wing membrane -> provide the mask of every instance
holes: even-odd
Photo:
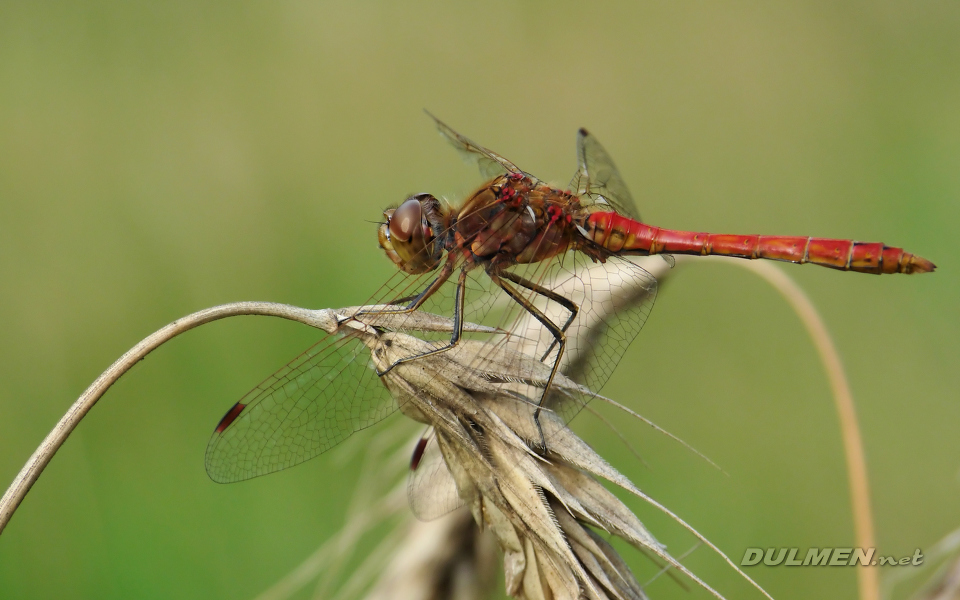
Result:
[[[577,143],[577,154],[578,170],[570,184],[571,191],[581,197],[585,204],[609,205],[614,211],[638,221],[642,220],[630,193],[612,159],[598,141],[585,129],[581,128],[578,132]]]
[[[227,415],[217,430],[209,441],[206,452],[206,470],[213,480],[223,483],[248,479],[296,465],[329,449],[353,433],[380,421],[396,409],[396,405],[368,363],[366,348],[358,340],[334,339],[318,343],[249,392]]]
[[[459,152],[465,161],[477,165],[483,177],[490,179],[506,173],[518,173],[523,172],[510,161],[496,153],[485,148],[458,133],[427,111],[427,113],[434,121],[442,137]]]
[[[407,491],[409,505],[416,518],[422,521],[429,521],[439,518],[464,505],[459,495],[452,475],[448,469],[440,450],[439,444],[435,438],[429,437],[426,442],[420,462],[408,476]]]
[[[603,263],[590,264],[582,254],[570,253],[539,276],[548,288],[575,303],[580,309],[566,331],[567,342],[562,359],[560,372],[590,391],[599,393],[611,376],[620,360],[645,323],[655,302],[658,288],[656,278],[640,266],[628,260],[612,256]],[[557,348],[552,335],[533,317],[525,315],[513,330],[516,350],[543,359],[544,364],[552,364],[556,360]],[[583,406],[584,395],[572,397],[557,394],[550,397],[550,408],[567,421],[571,420]],[[562,326],[571,314],[554,302],[531,293],[528,297],[552,321]]]

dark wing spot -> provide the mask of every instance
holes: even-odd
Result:
[[[415,471],[418,467],[423,457],[428,440],[427,438],[421,438],[418,442],[411,457],[410,470]]]
[[[224,416],[220,421],[215,430],[216,433],[221,433],[236,419],[245,407],[247,405],[237,402]]]

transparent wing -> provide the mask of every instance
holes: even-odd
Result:
[[[627,259],[612,256],[603,263],[591,263],[581,253],[569,253],[539,276],[544,286],[575,304],[579,308],[566,330],[566,344],[559,371],[591,392],[599,393],[646,321],[654,304],[658,288],[656,278],[643,268]],[[543,364],[551,365],[556,361],[558,348],[553,336],[537,319],[524,314],[513,330],[516,336],[512,338],[516,350],[542,359]],[[565,421],[571,420],[591,397],[588,393],[570,395],[557,393],[549,395],[547,405]],[[552,322],[562,327],[570,318],[570,311],[553,300],[531,292],[528,297]]]
[[[207,446],[205,461],[208,474],[215,481],[222,483],[233,482],[263,475],[301,463],[333,447],[355,432],[380,421],[396,409],[396,404],[369,365],[369,352],[356,339],[335,339],[321,341],[275,373],[241,399],[221,420]]]
[[[572,326],[572,339],[566,350],[563,370],[567,376],[596,392],[600,392],[613,373],[621,359],[644,325],[656,300],[658,284],[654,276],[641,267],[626,259],[611,257],[606,262],[582,268],[577,277],[570,277],[564,285],[571,285],[591,299]]]
[[[220,421],[207,445],[205,461],[208,474],[214,481],[225,483],[248,479],[291,467],[325,452],[357,431],[373,425],[396,410],[396,404],[372,367],[369,352],[362,343],[354,339],[333,336],[319,342],[269,377],[239,400]],[[426,287],[435,274],[411,276],[397,271],[365,304],[394,304],[396,299],[414,295]],[[449,314],[452,290],[443,289],[437,295],[437,307],[444,305]],[[449,339],[450,333],[427,333],[424,337]]]
[[[585,205],[593,204],[606,205],[618,213],[640,222],[641,217],[629,190],[623,181],[613,161],[596,138],[585,129],[581,128],[578,132],[577,143],[577,154],[578,170],[570,184],[570,190],[581,198]]]
[[[435,437],[424,438],[426,444],[423,448],[422,455],[408,477],[407,488],[408,501],[414,515],[421,521],[430,521],[445,515],[462,506],[463,503],[458,493],[454,479],[447,467]]]
[[[458,151],[466,162],[476,164],[484,178],[489,179],[507,173],[518,173],[522,172],[517,166],[505,158],[479,145],[458,133],[427,111],[427,115],[433,119],[442,137]]]

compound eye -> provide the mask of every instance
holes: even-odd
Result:
[[[401,242],[406,242],[410,241],[414,233],[421,227],[422,215],[422,211],[420,203],[416,198],[409,198],[400,205],[393,213],[389,220],[389,226],[391,237]]]

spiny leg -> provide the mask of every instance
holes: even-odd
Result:
[[[378,371],[378,376],[382,377],[398,365],[403,363],[448,351],[457,345],[462,335],[467,270],[465,267],[461,269],[456,288],[452,334],[449,344],[440,348],[398,359],[383,371]],[[429,296],[424,297],[426,291],[405,309],[393,312],[398,313],[404,313],[411,312],[420,306]],[[436,281],[431,286],[433,288]]]
[[[556,302],[568,310],[570,315],[565,323],[560,329],[564,334],[575,319],[579,311],[579,306],[566,297],[559,294],[536,283],[530,281],[520,276],[508,271],[502,271],[500,276],[536,293]],[[540,360],[544,361],[556,345],[558,341],[555,339],[548,348]]]
[[[542,453],[546,454],[546,442],[539,419],[541,410],[560,365],[566,343],[565,334],[556,324],[547,317],[535,306],[515,289],[507,283],[501,279],[500,275],[493,273],[489,273],[491,280],[504,291],[525,310],[540,322],[554,336],[554,342],[558,347],[557,357],[554,363],[540,399],[534,412],[533,416],[541,441]]]

